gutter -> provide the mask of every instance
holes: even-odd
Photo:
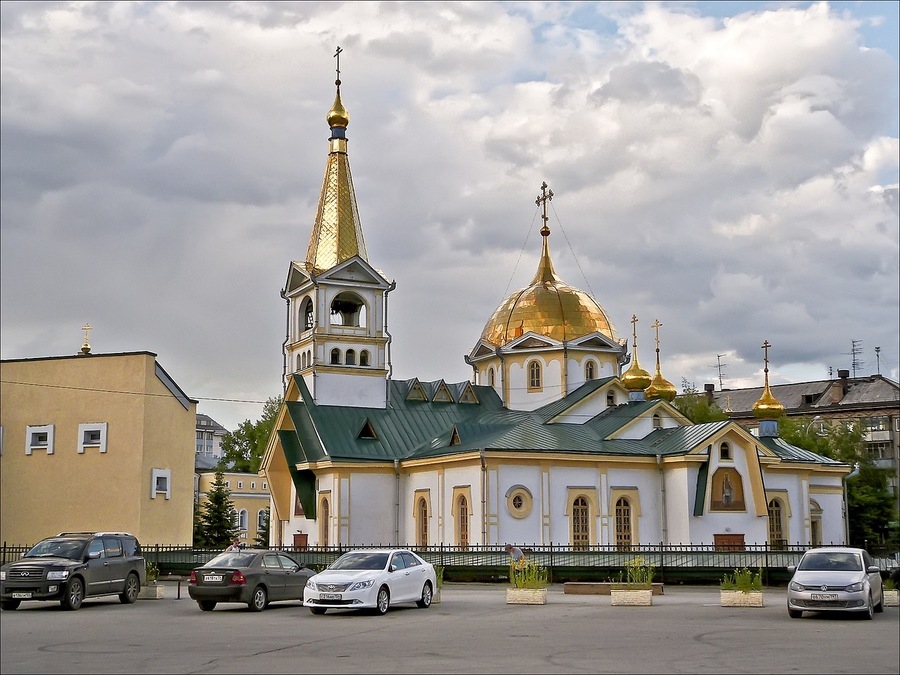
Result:
[[[482,545],[487,545],[487,537],[486,486],[486,465],[484,451],[480,450],[481,476],[481,522],[482,520],[481,537]]]

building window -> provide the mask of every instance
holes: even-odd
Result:
[[[526,517],[531,513],[533,505],[533,499],[529,490],[521,485],[516,485],[509,489],[506,494],[508,511],[513,517],[521,519]]]
[[[54,453],[54,425],[41,425],[39,426],[27,426],[26,431],[26,438],[25,455],[31,455],[34,450],[45,451],[48,456]]]
[[[615,545],[617,550],[630,550],[632,543],[632,510],[628,499],[622,497],[617,500],[615,506]]]
[[[780,549],[786,547],[786,542],[784,538],[783,521],[783,510],[781,502],[777,499],[771,499],[768,504],[769,542],[771,547]]]
[[[250,486],[251,489],[256,489],[256,485],[255,481],[251,481]]]
[[[300,370],[305,368],[305,360],[306,356],[305,352],[296,356],[296,369]]]
[[[345,365],[356,365],[356,352],[352,349],[347,349],[345,356]]]
[[[340,364],[340,350],[336,348],[331,350],[331,359],[330,363],[333,365],[337,365]]]
[[[469,517],[468,502],[465,496],[460,496],[457,501],[458,545],[463,549],[467,549],[469,542]]]
[[[263,490],[267,490],[268,489],[267,482],[263,482],[262,487]]]
[[[611,391],[607,393],[606,399],[606,403],[607,407],[612,407],[616,405],[615,400],[615,396],[614,392]]]
[[[728,442],[721,442],[719,450],[719,456],[720,460],[729,461],[733,459],[730,446]]]
[[[151,499],[155,499],[158,494],[162,494],[167,501],[171,496],[171,470],[155,468],[151,470]]]
[[[257,533],[262,532],[265,530],[267,522],[267,511],[264,509],[258,511],[257,518]]]
[[[496,386],[495,385],[495,373],[494,368],[489,368],[488,374],[489,384],[492,387]]]
[[[304,316],[303,327],[304,325],[304,331],[312,330],[314,323],[313,303],[308,297],[305,303],[303,312]]]
[[[107,427],[107,423],[95,423],[93,424],[80,424],[78,430],[78,453],[83,454],[87,448],[97,449],[101,453],[106,453]]]
[[[658,429],[662,428],[662,423],[661,418],[659,414],[653,414],[652,419],[652,425],[653,429]]]
[[[296,494],[294,504],[294,511],[293,516],[304,516],[304,511],[298,494],[297,496]]]
[[[238,481],[237,483],[237,487],[238,489],[242,489],[243,487],[243,483],[242,481]]]
[[[370,366],[370,355],[368,350],[362,350],[360,353],[360,361],[359,366],[366,367]]]
[[[418,499],[416,507],[416,539],[418,547],[426,547],[428,544],[428,509],[427,500],[423,497]]]
[[[531,361],[528,367],[529,378],[528,389],[533,391],[542,389],[541,364],[537,361]]]
[[[596,366],[595,362],[591,360],[585,364],[585,380],[588,381],[596,379]]]
[[[329,546],[330,508],[328,498],[322,499],[320,511],[321,516],[320,533],[320,542],[321,546]]]
[[[238,520],[237,524],[240,531],[245,533],[248,529],[248,510],[242,509],[238,514]]]
[[[589,506],[587,500],[583,497],[579,497],[574,500],[572,510],[572,546],[576,549],[585,549],[589,546],[590,536]]]

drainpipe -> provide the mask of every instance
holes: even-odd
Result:
[[[667,510],[666,500],[666,486],[665,475],[662,463],[662,458],[661,454],[657,454],[656,457],[659,473],[661,497],[661,515],[662,537],[663,544],[668,544]]]
[[[385,292],[384,297],[384,304],[383,327],[384,332],[387,337],[386,346],[386,358],[387,378],[385,384],[386,389],[385,398],[385,407],[390,407],[390,384],[392,376],[391,350],[392,336],[388,330],[388,294],[396,288],[396,282],[392,281],[389,287]]]
[[[286,296],[285,291],[283,288],[280,292],[281,297],[286,300],[286,330],[285,339],[282,345],[283,361],[283,392],[286,392],[288,384],[287,373],[288,375],[288,356],[286,347],[290,339],[290,301]]]
[[[486,466],[484,452],[483,450],[480,451],[481,473],[481,509],[482,531],[481,533],[482,545],[487,545],[487,533],[486,494]]]
[[[394,541],[396,546],[400,545],[399,535],[400,527],[400,483],[399,460],[394,458],[395,486],[395,536]]]

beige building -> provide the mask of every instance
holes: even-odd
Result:
[[[236,511],[236,525],[240,531],[239,537],[242,545],[253,546],[259,532],[265,528],[266,512],[270,503],[270,495],[267,478],[251,473],[225,471],[223,475],[226,486],[230,493],[230,499]],[[215,481],[215,470],[201,472],[197,474],[197,495],[198,503],[201,507],[206,500],[206,496]]]
[[[135,534],[143,544],[191,544],[192,538],[194,444],[197,401],[189,398],[148,351],[92,355],[86,342],[81,354],[71,356],[0,360],[2,378],[0,423],[0,540],[21,546],[62,531],[91,530],[123,530]]]

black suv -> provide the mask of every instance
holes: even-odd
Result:
[[[77,610],[86,597],[117,595],[122,603],[129,604],[136,601],[142,584],[146,582],[146,564],[137,538],[129,533],[111,532],[67,532],[42,540],[17,561],[0,567],[0,609],[15,611],[23,600],[58,600],[64,610]]]

